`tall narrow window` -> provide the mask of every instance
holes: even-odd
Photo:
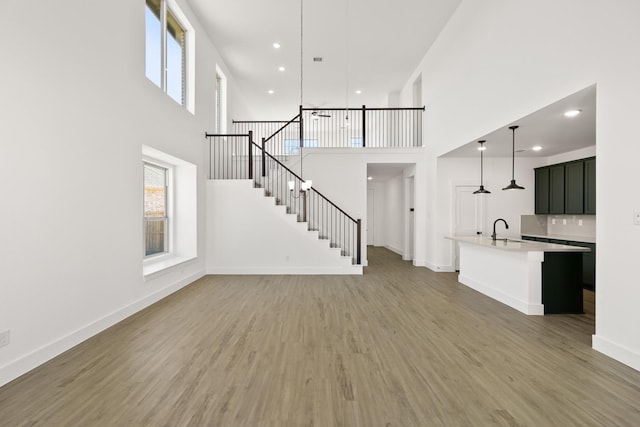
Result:
[[[186,54],[187,32],[177,17],[177,11],[172,10],[167,3],[167,0],[146,0],[145,22],[146,28],[146,76],[159,87],[180,104],[185,105],[186,91]]]
[[[144,175],[144,219],[145,241],[145,256],[149,256],[164,253],[168,251],[168,180],[169,169],[163,167],[145,162],[143,165]]]
[[[215,107],[214,128],[217,133],[226,133],[226,77],[220,68],[216,66],[215,87]]]

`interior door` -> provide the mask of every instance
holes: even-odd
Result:
[[[479,187],[466,185],[456,185],[455,189],[454,208],[454,215],[455,217],[453,231],[453,235],[468,236],[483,234],[485,199],[484,194],[472,194]],[[455,243],[454,258],[455,271],[459,271],[459,247]]]

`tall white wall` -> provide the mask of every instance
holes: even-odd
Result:
[[[597,268],[596,333],[593,340],[594,347],[640,370],[640,334],[628,325],[640,324],[640,315],[636,302],[640,300],[640,289],[631,278],[636,277],[635,264],[640,255],[640,227],[632,224],[632,212],[640,210],[640,202],[628,178],[640,155],[640,146],[634,142],[637,138],[637,101],[640,96],[640,55],[635,55],[640,38],[640,27],[637,22],[640,11],[640,3],[634,0],[601,1],[597,0],[533,1],[488,0],[484,1],[463,0],[453,17],[415,71],[408,79],[402,91],[403,103],[411,102],[412,81],[422,73],[423,99],[427,107],[425,135],[428,152],[426,162],[429,175],[427,225],[425,236],[428,260],[436,265],[446,250],[440,234],[441,223],[449,220],[450,213],[439,209],[437,194],[449,185],[438,180],[438,172],[432,167],[438,156],[529,114],[592,84],[597,84],[596,154],[598,159],[597,184]]]
[[[204,230],[204,132],[212,129],[215,67],[217,62],[224,67],[216,50],[185,1],[177,1],[196,30],[195,115],[178,105],[145,77],[145,15],[144,1],[113,0],[106,8],[89,1],[33,2],[4,0],[0,48],[3,57],[0,84],[0,145],[2,201],[0,205],[0,331],[10,330],[11,344],[0,349],[0,385],[6,382],[204,274],[204,239],[198,240],[198,258],[145,280],[142,273],[142,144],[198,165],[197,229]],[[228,97],[232,112],[245,109],[232,81]]]

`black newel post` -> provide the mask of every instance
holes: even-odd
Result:
[[[261,155],[262,159],[262,177],[265,177],[266,175],[266,165],[265,146],[265,139],[263,136],[262,141],[262,151]]]
[[[250,130],[248,133],[248,159],[249,163],[248,168],[249,179],[253,179],[253,151],[252,153],[253,132]]]
[[[366,147],[366,107],[364,104],[362,107],[362,147]]]

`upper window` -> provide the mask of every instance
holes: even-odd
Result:
[[[183,19],[178,19],[179,12],[175,7],[168,4],[168,0],[146,0],[146,76],[159,87],[163,89],[169,96],[182,105],[186,105],[187,81],[187,26]]]
[[[215,88],[215,107],[214,128],[217,133],[226,133],[226,86],[227,84],[225,75],[220,68],[216,65]]]

